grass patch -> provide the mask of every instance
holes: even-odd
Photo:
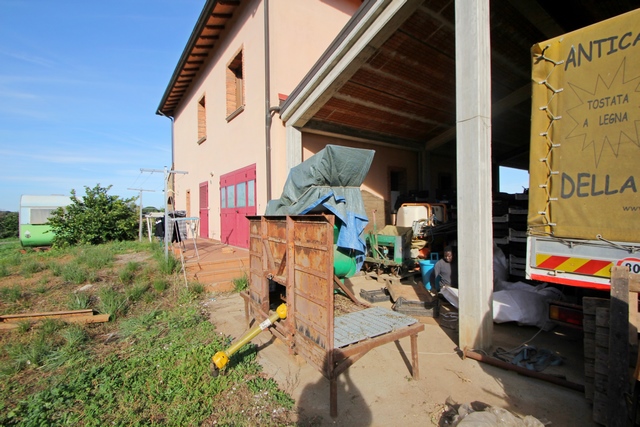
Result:
[[[132,303],[140,300],[149,288],[149,283],[138,283],[131,287],[126,290],[125,294],[128,301]]]
[[[97,276],[95,272],[90,270],[86,267],[82,265],[77,262],[72,262],[65,264],[62,268],[61,278],[67,283],[78,285],[88,282],[96,280]]]
[[[8,302],[12,303],[17,301],[23,296],[21,288],[17,285],[12,285],[14,286],[0,288],[0,299],[4,302]]]
[[[23,277],[29,278],[34,274],[43,270],[46,268],[44,264],[36,259],[32,258],[27,258],[25,262],[20,266],[20,272]]]
[[[237,292],[241,292],[247,289],[248,287],[248,278],[246,274],[243,274],[243,276],[236,278],[235,277],[232,281],[234,286],[234,291]]]
[[[158,278],[153,281],[153,287],[155,291],[160,293],[166,290],[169,286],[169,282],[167,279],[163,278]]]
[[[111,315],[110,320],[115,320],[119,316],[125,313],[127,309],[127,299],[125,295],[118,292],[114,289],[110,287],[102,288],[99,294],[100,298],[100,312]]]
[[[110,266],[113,262],[115,258],[115,248],[107,245],[101,245],[99,246],[86,246],[82,247],[76,259],[77,262],[84,265],[90,269],[97,270]]]
[[[6,263],[2,262],[1,264],[0,262],[0,277],[6,277],[10,275],[11,273]]]
[[[131,283],[135,280],[137,271],[140,269],[141,264],[138,262],[130,261],[119,271],[118,275],[120,282],[126,285]]]
[[[197,295],[204,293],[204,285],[200,284],[202,283],[194,282],[196,283],[190,283],[190,286],[191,292]]]
[[[158,252],[155,254],[155,258],[158,264],[158,268],[160,273],[164,275],[170,275],[178,271],[178,267],[180,264],[179,260],[178,260],[170,254],[167,255],[169,256],[165,259],[163,252]]]
[[[256,347],[249,344],[233,355],[224,374],[214,378],[210,374],[211,356],[230,345],[232,339],[218,334],[202,307],[203,285],[175,286],[173,292],[166,292],[178,278],[174,274],[178,264],[173,257],[167,262],[169,274],[162,273],[155,262],[143,268],[139,261],[150,255],[164,257],[159,247],[134,243],[113,243],[96,252],[88,247],[56,249],[43,253],[20,254],[23,260],[33,259],[48,266],[48,270],[36,272],[32,280],[21,280],[20,286],[11,284],[12,278],[0,279],[0,306],[4,312],[24,313],[28,302],[39,311],[55,311],[95,307],[112,316],[109,323],[81,325],[49,320],[39,323],[22,322],[16,332],[0,335],[0,426],[35,425],[165,425],[188,426],[208,425],[263,426],[292,426],[293,400],[264,374],[255,359]],[[101,278],[89,292],[71,293],[68,284],[86,281],[81,272]],[[100,254],[102,250],[115,257],[110,261],[89,262],[89,254]],[[132,279],[120,275],[126,270],[134,273]],[[115,258],[125,263],[114,268]],[[0,253],[0,262],[6,261]]]
[[[90,297],[87,293],[83,292],[75,292],[69,296],[69,299],[66,307],[70,310],[84,310],[90,308]]]

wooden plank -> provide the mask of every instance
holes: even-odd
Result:
[[[92,315],[83,315],[79,316],[75,315],[68,316],[40,317],[25,319],[23,321],[39,322],[49,318],[55,318],[67,323],[89,324],[94,323],[104,323],[109,321],[110,315],[108,314],[99,314],[95,315],[91,314]],[[9,322],[0,322],[0,331],[13,330],[19,328],[19,322],[15,321]]]
[[[109,321],[110,314],[100,314],[96,315],[88,316],[83,316],[67,318],[63,319],[65,322],[72,323],[90,324],[91,323],[104,323]]]
[[[26,313],[20,314],[8,315],[4,315],[0,316],[0,322],[20,322],[26,320],[30,321],[43,319],[48,318],[70,317],[77,316],[85,316],[93,313],[93,309],[85,309],[83,310],[64,311],[54,312]]]
[[[616,362],[609,364],[607,397],[608,401],[607,425],[610,427],[627,426],[627,408],[625,395],[628,387],[629,345],[628,341],[629,317],[629,273],[627,267],[614,266],[612,270],[611,283],[610,316],[610,329],[609,360]]]

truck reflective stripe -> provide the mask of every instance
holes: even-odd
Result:
[[[560,265],[570,258],[569,257],[555,256],[548,255],[542,254],[536,254],[536,263],[539,268],[552,269],[556,269]]]
[[[538,268],[568,272],[603,277],[610,277],[613,262],[609,261],[593,259],[589,259],[541,254],[536,254],[536,263]]]

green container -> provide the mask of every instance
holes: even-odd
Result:
[[[51,228],[48,224],[48,220],[52,212],[58,208],[68,206],[71,202],[71,197],[59,195],[22,195],[20,203],[19,226],[19,239],[22,246],[26,247],[49,246],[53,243],[54,234]]]
[[[50,246],[53,242],[54,233],[51,231],[51,227],[48,225],[37,225],[25,224],[20,227],[20,244],[24,247]]]
[[[355,257],[347,253],[347,251],[337,247],[336,243],[338,239],[339,231],[339,226],[334,224],[334,273],[337,277],[341,278],[350,277],[356,273],[357,265]]]

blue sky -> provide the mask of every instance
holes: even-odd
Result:
[[[70,194],[71,188],[84,195],[84,186],[113,186],[109,193],[125,198],[139,196],[139,192],[128,188],[152,190],[143,192],[143,206],[163,206],[163,173],[141,173],[140,169],[162,169],[170,163],[171,120],[154,114],[204,4],[206,0],[111,0],[107,2],[92,0],[0,0],[0,210],[18,211],[21,194]],[[503,171],[501,192],[519,192],[529,184],[526,171]]]
[[[84,186],[113,185],[110,194],[125,198],[138,196],[139,192],[127,188],[140,188],[156,191],[143,193],[143,205],[160,207],[163,203],[163,173],[141,173],[140,169],[162,169],[171,163],[171,120],[154,114],[204,4],[205,0],[111,0],[106,2],[91,0],[0,0],[0,160],[0,210],[17,211],[21,194],[69,194],[72,188],[84,195]]]
[[[529,188],[529,175],[528,171],[504,167],[500,167],[500,192],[508,193],[510,194],[523,193],[524,188]]]

